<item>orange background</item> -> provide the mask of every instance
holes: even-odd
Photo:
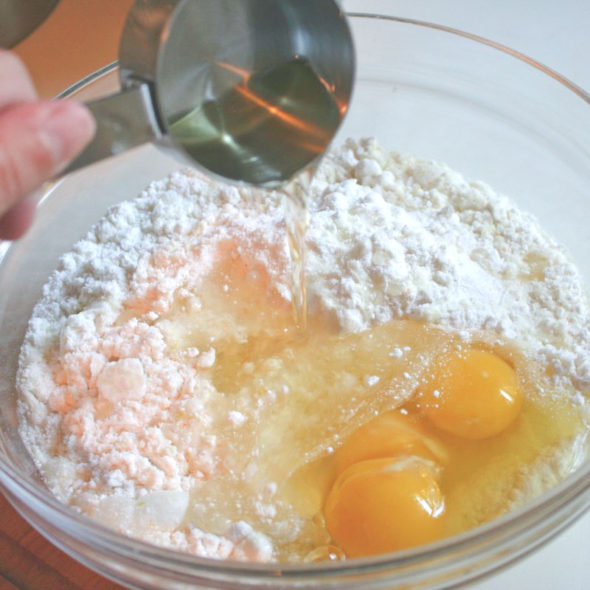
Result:
[[[103,66],[117,59],[120,37],[125,17],[134,0],[61,0],[45,22],[34,32],[14,49],[28,66],[40,95],[45,98],[52,97],[82,78]]]

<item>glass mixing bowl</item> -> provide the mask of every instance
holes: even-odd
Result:
[[[299,565],[260,565],[212,561],[152,546],[120,535],[69,510],[49,495],[17,435],[14,380],[18,354],[31,310],[57,261],[115,202],[135,196],[147,183],[181,166],[177,161],[152,146],[144,146],[49,185],[42,191],[37,221],[24,240],[0,244],[0,330],[2,335],[0,389],[0,483],[9,500],[29,522],[63,550],[104,575],[133,586],[151,588],[337,588],[448,587],[489,574],[527,554],[567,527],[590,505],[590,462],[525,508],[469,532],[431,545],[395,554],[338,563]],[[358,77],[352,107],[336,142],[348,136],[375,136],[387,147],[446,162],[470,178],[484,180],[499,191],[512,196],[521,207],[534,213],[545,227],[569,249],[586,279],[590,276],[590,242],[587,238],[590,177],[590,96],[566,80],[520,54],[477,37],[435,25],[380,16],[355,14],[350,16],[358,51]],[[66,93],[83,100],[108,93],[118,87],[115,65],[94,74]]]

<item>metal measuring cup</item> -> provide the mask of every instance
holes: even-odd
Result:
[[[73,170],[147,142],[174,149],[191,164],[225,180],[239,181],[258,186],[276,187],[288,181],[298,172],[316,162],[332,140],[347,110],[353,86],[355,59],[351,34],[343,13],[334,0],[137,0],[130,11],[123,31],[119,54],[121,92],[89,103],[97,121],[97,131],[94,140],[66,171]]]

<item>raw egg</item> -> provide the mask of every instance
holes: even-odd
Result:
[[[511,425],[520,413],[523,401],[523,395],[519,387],[517,376],[513,368],[505,361],[494,354],[482,350],[470,349],[449,354],[435,371],[433,377],[426,386],[420,398],[420,405],[426,415],[438,428],[455,435],[469,439],[483,439],[499,434]]]
[[[335,457],[337,474],[341,472],[353,464],[370,459],[385,458],[391,458],[399,456],[417,456],[443,463],[447,461],[447,455],[443,447],[427,435],[423,428],[402,415],[397,411],[389,411],[381,414],[353,432],[337,452]]]
[[[435,477],[435,473],[431,463],[417,458],[406,458],[402,459],[380,458],[355,463],[346,469],[338,476],[327,497],[324,508],[324,515],[327,528],[333,539],[345,552],[348,557],[358,557],[391,552],[431,542],[442,535],[442,520],[445,510],[444,499]]]

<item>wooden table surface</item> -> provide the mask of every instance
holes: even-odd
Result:
[[[124,587],[114,583],[97,574],[76,561],[54,546],[36,531],[15,511],[1,493],[0,495],[0,578],[0,590],[123,590]]]

